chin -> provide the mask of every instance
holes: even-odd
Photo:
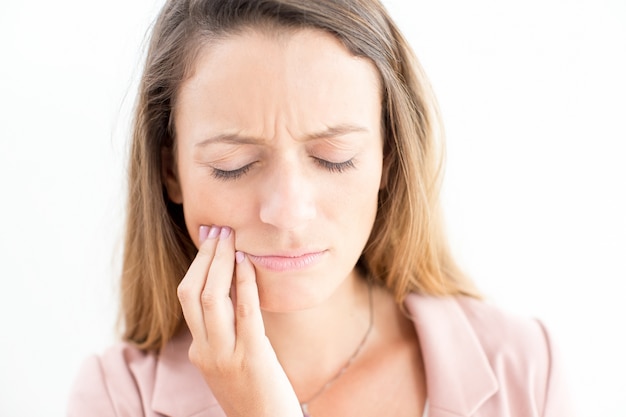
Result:
[[[257,283],[259,290],[260,305],[262,310],[268,312],[283,313],[300,311],[312,308],[322,303],[331,296],[335,288],[329,283],[320,282],[319,276],[325,276],[316,274],[315,277],[302,275],[298,276],[291,275],[273,276],[275,274],[269,274],[257,273]]]

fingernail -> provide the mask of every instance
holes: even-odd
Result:
[[[236,263],[238,264],[242,263],[245,258],[245,254],[244,253],[240,251],[236,251],[235,255]]]
[[[220,239],[224,239],[228,237],[229,236],[231,232],[231,228],[226,226],[225,226],[221,228],[220,237]]]
[[[201,245],[206,239],[209,234],[209,227],[205,225],[201,225],[199,229],[199,241]]]
[[[220,233],[220,227],[214,225],[213,227],[212,225],[208,234],[208,238],[213,239],[215,239]]]

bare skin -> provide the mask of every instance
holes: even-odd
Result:
[[[175,115],[177,154],[164,154],[164,178],[170,199],[183,205],[187,227],[200,251],[179,287],[179,297],[193,340],[189,354],[229,417],[250,416],[301,417],[300,402],[307,401],[343,366],[359,344],[369,325],[368,285],[354,267],[371,232],[376,213],[378,190],[384,186],[381,126],[381,91],[375,67],[368,61],[352,56],[337,40],[324,32],[312,30],[272,33],[250,30],[207,46],[198,58],[193,75],[182,84]],[[344,374],[309,404],[313,416],[421,416],[426,392],[422,362],[415,330],[385,289],[374,288],[374,328],[357,359]]]
[[[233,231],[228,228],[213,227],[179,288],[179,295],[187,323],[193,335],[193,341],[189,352],[191,361],[199,368],[228,416],[297,416],[301,414],[299,402],[309,400],[342,366],[349,354],[344,352],[342,357],[320,361],[320,355],[307,351],[308,355],[290,352],[284,347],[278,351],[290,353],[300,359],[292,364],[280,361],[275,346],[266,335],[253,266],[243,253],[234,251]],[[312,414],[323,416],[419,416],[423,411],[426,396],[425,375],[419,346],[412,323],[404,317],[387,291],[382,288],[374,288],[375,319],[374,329],[361,354],[346,372],[308,406]],[[335,344],[323,332],[319,336],[331,345]],[[295,341],[289,345],[300,346]],[[273,340],[281,340],[278,334]]]

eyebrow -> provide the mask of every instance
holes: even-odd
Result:
[[[369,131],[367,128],[352,124],[340,124],[340,125],[329,127],[323,130],[305,135],[301,140],[306,141],[324,139],[332,137],[342,136],[353,133],[360,133]],[[229,133],[222,133],[210,137],[197,143],[195,147],[203,147],[209,144],[216,143],[243,144],[259,144],[264,139],[255,137]]]

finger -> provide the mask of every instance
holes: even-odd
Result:
[[[208,271],[207,278],[203,288],[201,297],[205,328],[209,345],[215,349],[227,349],[232,352],[235,341],[233,305],[230,296],[230,288],[233,277],[235,257],[234,240],[234,234],[229,227],[222,227],[217,243],[212,262]]]
[[[235,313],[237,345],[244,349],[259,349],[264,340],[265,335],[264,324],[262,318],[258,289],[254,267],[246,255],[242,252],[236,252],[236,259],[235,275],[236,287],[236,306]]]
[[[183,312],[185,320],[194,338],[206,338],[206,334],[201,303],[201,294],[206,282],[208,271],[214,256],[217,244],[217,238],[220,232],[220,228],[216,226],[200,226],[200,248],[195,258],[177,289],[177,293]]]

